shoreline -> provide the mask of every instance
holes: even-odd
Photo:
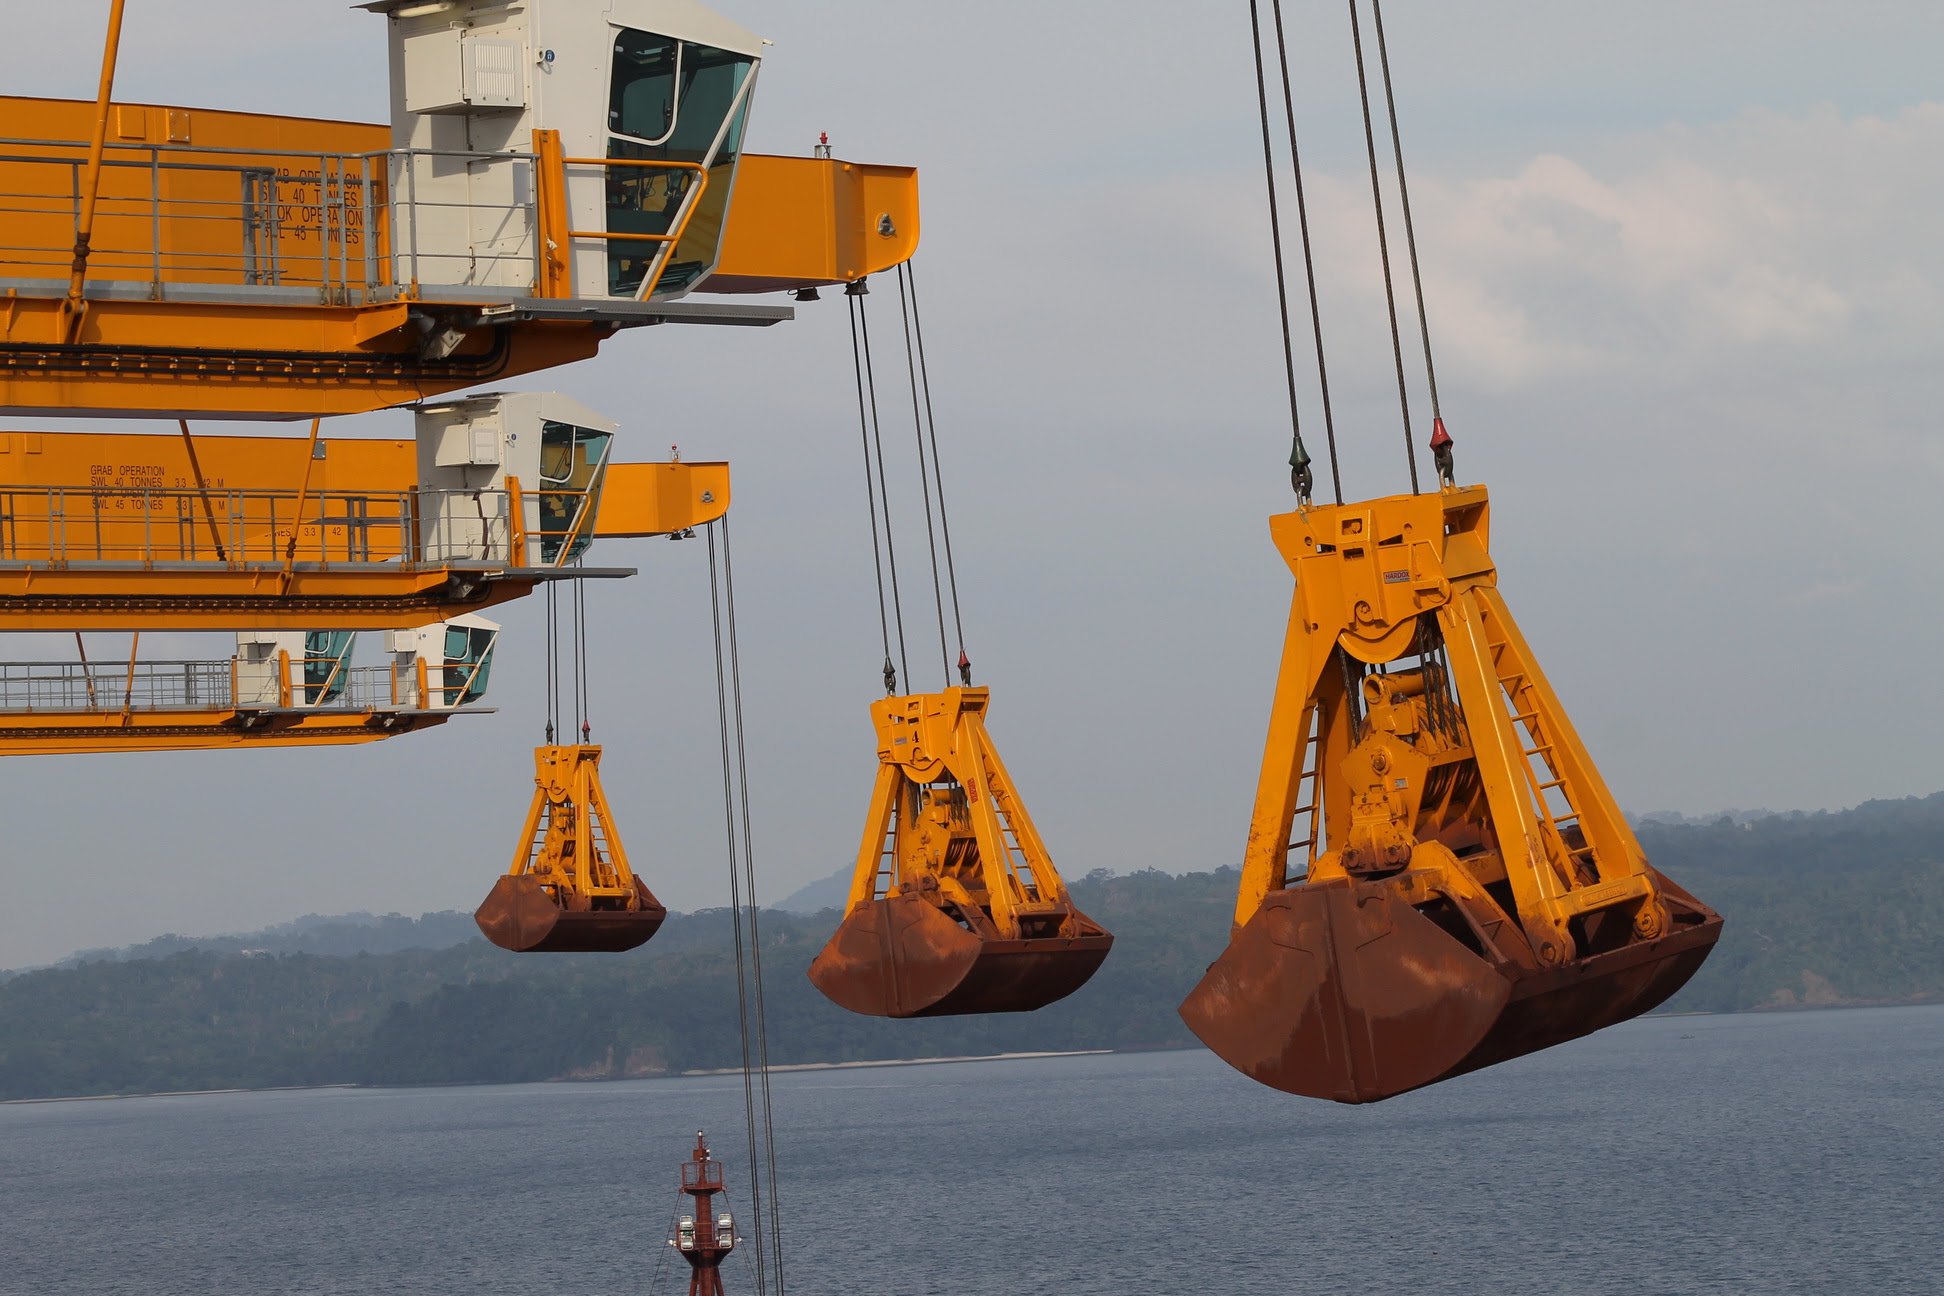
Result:
[[[805,1073],[1159,1052],[1192,1051],[1201,1046],[1188,1044],[1175,1047],[1144,1047],[1014,1052],[997,1054],[861,1060],[825,1063],[776,1064],[766,1069],[771,1074]],[[399,1089],[500,1087],[497,1081],[445,1081],[424,1085],[345,1082],[293,1085],[0,1099],[0,1107],[60,1103],[113,1101],[133,1099],[358,1089]],[[1944,1000],[1928,999],[1828,1004],[1767,1005],[1727,1013],[1704,1010],[1644,1014],[1635,1020],[1644,1021],[1707,1016],[1725,1017],[1941,1006]],[[609,1084],[625,1082],[709,1078],[742,1075],[742,1068],[721,1068],[632,1076],[598,1077],[561,1077],[515,1084]]]
[[[1185,1045],[1182,1050],[1126,1050],[1104,1049],[1016,1052],[996,1054],[894,1059],[864,1060],[830,1063],[779,1064],[763,1068],[751,1068],[751,1074],[766,1070],[769,1074],[912,1066],[1104,1055],[1120,1052],[1151,1051],[1186,1051]],[[634,1077],[639,1078],[682,1078],[739,1075],[743,1074],[743,1068],[689,1070],[658,1077]]]

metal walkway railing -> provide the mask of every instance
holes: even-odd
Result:
[[[0,663],[0,714],[107,714],[157,712],[302,709],[306,712],[356,712],[443,709],[438,693],[453,691],[441,677],[445,670],[420,671],[415,662],[388,666],[337,667],[324,682],[306,684],[303,659],[272,658],[259,661],[231,658],[225,660],[141,661],[130,663],[26,662]],[[463,678],[471,668],[454,668]]]
[[[229,566],[300,563],[333,566],[384,564],[413,568],[459,564],[526,566],[563,559],[592,528],[588,509],[599,483],[590,491],[498,489],[361,492],[31,487],[0,485],[0,563],[225,564]],[[535,500],[542,525],[530,528],[523,514]],[[565,530],[549,529],[549,519],[558,520]]]
[[[546,153],[402,149],[343,154],[110,142],[102,168],[88,272],[92,281],[148,282],[159,298],[167,285],[223,286],[237,291],[312,288],[333,304],[355,304],[381,288],[412,294],[421,284],[493,288],[514,296],[571,297],[576,242],[598,241],[604,263],[608,240],[649,242],[663,249],[637,298],[648,299],[709,183],[706,169],[693,162],[563,157],[550,137]],[[0,138],[0,279],[68,279],[82,203],[87,149],[78,142]],[[638,234],[572,230],[564,207],[568,169],[603,172],[607,190],[627,195],[630,210],[664,209],[668,233]],[[464,175],[464,202],[450,199],[454,174]]]

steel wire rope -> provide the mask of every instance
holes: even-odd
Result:
[[[970,686],[970,662],[966,649],[951,537],[942,479],[942,470],[937,443],[936,424],[929,380],[927,359],[922,330],[922,314],[919,306],[914,263],[908,260],[903,267],[909,287],[920,382],[923,393],[926,423],[938,503],[941,536],[945,554],[947,576],[951,597],[955,629],[960,650],[961,681]]]
[[[720,756],[729,869],[733,952],[735,961],[738,1020],[752,1212],[759,1237],[763,1226],[757,1116],[754,1089],[745,943],[741,919],[741,890],[739,872],[739,842],[732,760],[721,592],[715,521],[706,526],[717,700]],[[767,1293],[766,1269],[760,1249],[756,1258],[757,1292]]]
[[[662,1277],[671,1246],[665,1245],[661,1250],[648,1289],[649,1296],[654,1296],[662,1290]],[[667,1229],[670,1234],[675,1234],[681,1206],[682,1192],[676,1190],[669,1214]]]
[[[778,1296],[784,1289],[774,1138],[774,1122],[767,1040],[766,990],[764,985],[758,899],[753,856],[753,833],[749,803],[746,750],[732,556],[729,524],[726,513],[720,522],[723,545],[724,599],[727,616],[730,672],[742,836],[744,880],[747,897],[757,1041],[770,1224]]]
[[[897,266],[902,328],[911,398],[929,554],[943,673],[946,687],[950,687],[951,665],[944,615],[944,587],[939,566],[937,529],[932,508],[932,475],[936,467],[935,460],[928,469],[924,416],[920,396],[917,363],[913,339],[913,308],[910,301],[905,266]]]
[[[867,493],[867,509],[869,516],[885,666],[885,688],[888,695],[896,691],[890,644],[890,616],[885,593],[884,550],[878,525],[879,509],[871,448],[876,409],[874,383],[867,397],[866,380],[866,355],[868,336],[860,341],[860,298],[848,295],[854,372]],[[894,572],[893,598],[896,593]]]
[[[1282,0],[1271,0],[1275,26],[1277,54],[1302,247],[1305,276],[1315,350],[1319,388],[1335,502],[1340,506],[1344,501],[1320,313],[1320,295],[1313,257],[1312,240],[1307,211],[1306,191],[1294,118],[1291,78],[1287,49]]]
[[[731,898],[732,939],[737,973],[737,1001],[752,1210],[757,1245],[754,1254],[758,1293],[768,1296],[766,1239],[772,1246],[777,1296],[784,1296],[780,1225],[775,1218],[776,1186],[773,1113],[767,1055],[766,1007],[761,974],[760,929],[757,922],[742,704],[728,527],[724,516],[706,525],[721,762]],[[748,937],[745,941],[744,914],[745,881],[748,895]],[[751,1000],[754,1004],[755,1026],[751,1027]],[[763,1209],[766,1186],[770,1210]],[[721,551],[718,557],[717,530],[721,532]]]
[[[879,501],[883,519],[886,565],[890,579],[890,602],[897,633],[900,672],[908,688],[911,680],[908,658],[907,639],[902,614],[901,588],[896,560],[894,535],[882,437],[882,424],[875,385],[874,356],[868,325],[868,309],[861,294],[855,298],[862,342],[863,368],[871,407],[872,449],[875,454]]]
[[[1251,31],[1272,245],[1291,425],[1295,446],[1292,456],[1292,469],[1301,473],[1297,460],[1306,454],[1302,447],[1293,335],[1289,317],[1286,264],[1283,245],[1261,28],[1259,0],[1249,0]]]
[[[1415,243],[1413,219],[1409,197],[1391,73],[1388,61],[1386,40],[1381,15],[1381,0],[1371,0],[1399,190],[1401,207],[1421,336],[1430,399],[1434,421],[1441,421],[1441,410],[1424,299],[1419,259]]]
[[[1415,458],[1415,448],[1411,428],[1408,390],[1404,366],[1380,180],[1357,1],[1349,0],[1352,33],[1380,253],[1409,472],[1413,495],[1421,493]]]
[[[588,679],[587,628],[583,581],[574,581],[573,613],[573,637],[576,692],[576,725],[581,743],[585,744],[591,741],[591,691]]]
[[[555,742],[559,709],[559,636],[556,582],[546,582],[545,698],[546,720],[545,732],[547,745],[551,745]]]

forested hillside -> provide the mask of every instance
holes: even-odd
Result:
[[[513,956],[477,940],[449,948],[360,955],[235,953],[232,945],[23,973],[0,985],[0,1098],[332,1083],[499,1082],[662,1074],[737,1066],[734,983],[726,912],[674,917],[652,943],[626,956]],[[1778,816],[1742,825],[1642,825],[1641,838],[1654,862],[1729,917],[1722,945],[1670,1009],[1727,1011],[1766,1007],[1944,999],[1944,794],[1831,814]],[[774,1064],[1068,1049],[1190,1046],[1174,1008],[1224,943],[1237,875],[1228,869],[1176,877],[1156,872],[1076,882],[1076,900],[1118,935],[1114,954],[1087,988],[1038,1014],[896,1022],[852,1016],[823,1001],[802,974],[837,918],[766,911],[761,921]],[[421,920],[424,940],[444,939],[450,924]]]

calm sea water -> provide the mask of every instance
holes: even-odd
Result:
[[[1739,1294],[1943,1292],[1944,1007],[1650,1020],[1370,1108],[1347,1109],[1263,1091],[1198,1051],[778,1075],[774,1081],[792,1291],[807,1296],[969,1296],[1245,1293]],[[223,1095],[0,1107],[0,1292],[100,1296],[614,1296],[661,1291],[687,1290],[665,1247],[676,1172],[697,1126],[708,1126],[739,1183],[741,1091],[732,1077],[657,1082]],[[731,1293],[753,1290],[740,1256],[730,1262]]]

